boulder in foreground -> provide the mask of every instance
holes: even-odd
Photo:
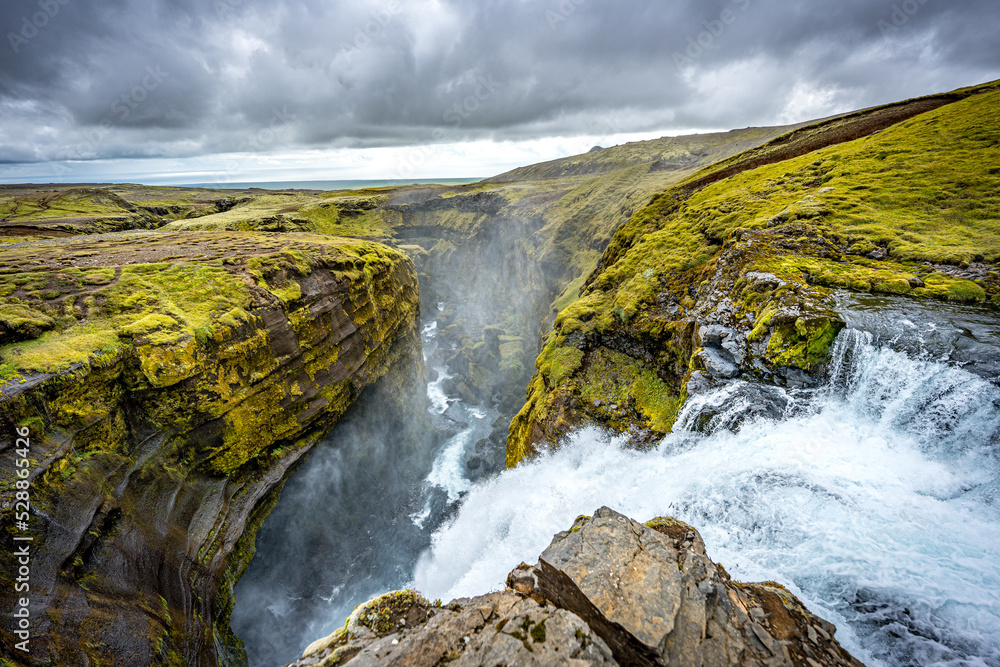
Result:
[[[731,580],[724,568],[708,559],[702,538],[694,528],[670,518],[659,518],[642,525],[604,506],[591,517],[580,517],[570,529],[556,535],[535,566],[521,565],[510,573],[505,590],[436,607],[412,591],[389,593],[357,607],[344,628],[306,648],[303,658],[289,667],[385,665],[430,666],[446,662],[459,666],[532,665],[622,665],[861,666],[834,638],[835,626],[811,614],[794,595],[776,583],[744,584]]]

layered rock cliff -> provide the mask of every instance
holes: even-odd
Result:
[[[557,534],[534,566],[522,564],[509,574],[505,591],[433,605],[413,591],[390,593],[358,606],[343,628],[307,647],[302,658],[289,667],[385,665],[437,665],[446,662],[461,665],[620,665],[861,666],[835,639],[835,626],[811,614],[791,592],[774,582],[747,584],[733,581],[722,566],[709,560],[701,537],[694,528],[670,518],[658,518],[642,525],[604,506],[591,517],[580,517],[569,530]]]
[[[0,359],[2,374],[0,465],[14,470],[16,428],[30,431],[31,514],[28,528],[16,534],[31,536],[32,664],[216,664],[219,651],[240,650],[227,630],[231,588],[253,554],[253,534],[277,496],[284,476],[332,426],[363,389],[376,383],[387,408],[401,420],[415,417],[391,406],[409,405],[423,375],[417,331],[419,302],[415,270],[406,256],[380,244],[308,235],[210,234],[159,234],[153,233],[44,242],[1,249]],[[6,477],[0,497],[4,526],[13,526],[14,480]],[[13,648],[12,626],[5,622],[2,647],[7,660],[24,661]],[[13,584],[5,567],[2,592],[4,608],[13,609]],[[14,528],[3,533],[4,552],[13,552]]]

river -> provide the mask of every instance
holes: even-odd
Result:
[[[554,533],[567,528],[576,516],[605,505],[640,520],[668,514],[691,523],[701,531],[710,555],[738,580],[774,580],[789,587],[813,611],[836,624],[842,644],[869,665],[1000,665],[1000,391],[998,381],[1000,322],[992,310],[918,303],[909,299],[842,298],[841,310],[849,324],[836,341],[827,381],[817,389],[787,390],[735,379],[690,398],[673,433],[650,451],[630,450],[623,441],[590,428],[577,433],[558,450],[512,470],[473,483],[463,475],[462,457],[492,420],[484,408],[466,406],[440,392],[440,377],[427,385],[432,411],[452,414],[467,425],[436,450],[429,470],[395,520],[417,537],[406,543],[393,530],[374,541],[379,573],[359,587],[346,567],[322,617],[310,622],[294,651],[290,642],[279,657],[290,660],[307,643],[340,625],[351,608],[371,594],[410,583],[432,600],[479,594],[502,587],[507,572],[522,561],[534,562]],[[298,503],[289,490],[322,458],[318,454],[289,485],[269,525],[285,504]],[[252,665],[263,664],[252,637],[233,624],[247,643]],[[424,328],[424,344],[434,358],[434,322]],[[288,595],[271,615],[299,602]],[[237,589],[238,611],[242,602],[247,577]],[[268,624],[257,614],[253,632]]]

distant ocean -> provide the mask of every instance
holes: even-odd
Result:
[[[330,191],[335,190],[356,190],[369,188],[394,187],[419,184],[454,185],[461,185],[478,182],[481,178],[442,178],[444,179],[392,180],[346,180],[257,182],[199,183],[180,185],[173,187],[192,187],[216,189],[243,189],[256,188],[270,190],[281,190],[294,189]]]

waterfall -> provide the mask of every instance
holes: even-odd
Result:
[[[426,385],[426,404],[432,432],[420,432],[421,424],[401,432],[389,426],[390,420],[375,396],[364,394],[307,461],[287,482],[280,500],[263,524],[256,542],[256,555],[235,590],[236,603],[231,626],[244,643],[250,666],[269,666],[294,661],[306,645],[341,626],[356,604],[382,592],[406,586],[419,554],[429,543],[431,533],[457,508],[457,504],[472,487],[465,460],[473,444],[488,436],[498,411],[487,406],[471,406],[443,391],[443,382],[451,376],[438,351],[438,323],[432,320],[422,328],[423,355],[433,377]]]
[[[691,399],[680,416],[676,430],[650,452],[628,450],[622,441],[590,428],[572,435],[558,450],[473,488],[455,516],[434,534],[431,547],[420,557],[413,584],[427,596],[447,599],[501,589],[506,573],[521,561],[533,562],[557,531],[566,529],[576,516],[606,505],[640,520],[671,514],[700,528],[712,558],[725,565],[734,578],[750,581],[775,580],[788,586],[816,613],[838,624],[841,643],[870,665],[1000,665],[1000,462],[1000,388],[956,364],[933,345],[914,345],[913,338],[863,330],[856,323],[836,340],[828,383],[819,390],[793,391],[738,380]]]
[[[476,595],[502,588],[507,573],[520,562],[534,562],[554,534],[603,504],[640,520],[671,514],[699,528],[712,557],[743,581],[775,580],[793,590],[813,612],[835,623],[842,644],[870,665],[1000,665],[1000,371],[1000,325],[993,311],[880,297],[842,297],[840,309],[849,325],[836,340],[824,385],[808,389],[785,389],[737,378],[689,398],[672,433],[653,450],[637,452],[620,439],[591,428],[576,432],[559,448],[513,470],[479,480],[470,479],[465,463],[472,445],[488,433],[497,413],[487,407],[467,405],[443,389],[450,374],[439,353],[436,322],[425,325],[422,344],[429,369],[426,400],[437,434],[423,438],[405,464],[399,458],[401,434],[378,429],[381,411],[363,400],[288,483],[280,501],[260,532],[257,555],[237,589],[233,628],[246,642],[251,666],[294,660],[305,645],[339,627],[353,606],[378,593],[411,584],[431,599]]]

